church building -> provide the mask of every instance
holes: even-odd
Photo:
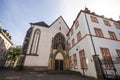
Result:
[[[27,32],[23,45],[22,51],[22,55],[20,56],[19,65],[23,67],[23,69],[30,70],[38,71],[55,70],[70,70],[79,72],[84,75],[93,77],[98,78],[104,78],[109,75],[113,75],[111,77],[120,76],[118,73],[120,73],[120,25],[120,21],[116,21],[111,18],[106,18],[102,15],[98,15],[94,12],[89,12],[91,11],[87,9],[89,8],[85,8],[85,10],[81,10],[78,14],[71,28],[70,29],[64,20],[61,16],[57,19],[50,25],[48,25],[44,22],[31,23],[30,22],[31,26]]]
[[[21,64],[24,66],[24,69],[30,69],[36,71],[41,70],[39,71],[50,70],[68,70],[69,66],[68,65],[68,54],[67,43],[66,43],[68,38],[67,38],[66,34],[68,33],[69,29],[69,28],[63,18],[61,16],[53,22],[50,26],[48,25],[44,22],[31,23],[30,22],[31,26],[27,32],[23,45],[22,54],[24,55],[24,59]]]

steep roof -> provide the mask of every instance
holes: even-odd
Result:
[[[46,27],[48,28],[52,26],[58,19],[62,18],[62,19],[66,25],[69,30],[69,28],[67,24],[63,18],[62,16],[58,17],[51,25],[47,25],[44,21],[33,23],[29,23],[32,25],[36,25]]]
[[[64,17],[60,16],[49,26],[52,26],[57,20],[61,18],[63,20],[69,30],[69,28],[67,24],[63,18]]]
[[[30,23],[32,25],[36,25],[40,26],[49,27],[43,20],[42,22]]]

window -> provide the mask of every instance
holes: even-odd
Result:
[[[85,54],[84,50],[81,50],[79,53],[80,60],[81,68],[82,69],[87,69],[88,67],[87,66]]]
[[[111,26],[109,22],[110,21],[104,20],[103,20],[105,25],[107,26]]]
[[[79,31],[77,34],[77,41],[79,42],[81,38],[81,35]]]
[[[76,19],[75,25],[75,29],[77,29],[79,25],[79,21],[77,20]]]
[[[70,39],[70,34],[68,32],[68,39]]]
[[[75,42],[73,38],[72,41],[72,48],[75,44]]]
[[[73,56],[74,68],[75,69],[79,68],[78,67],[77,62],[77,55],[75,53]]]
[[[26,54],[29,44],[30,39],[32,32],[33,29],[32,28],[28,28],[30,29],[28,30],[24,41],[22,53]]]
[[[120,27],[119,23],[114,23],[115,27],[119,29],[120,29]]]
[[[69,68],[72,69],[72,59],[70,55],[69,58]]]
[[[95,33],[97,37],[104,37],[101,29],[97,28],[94,28]]]
[[[36,29],[34,33],[33,39],[32,42],[30,54],[35,54],[33,55],[37,54],[38,48],[40,37],[40,30],[38,29]]]
[[[101,48],[100,47],[103,58],[103,60],[105,64],[107,70],[108,69],[109,70],[114,69],[114,65],[112,59],[108,48]]]
[[[120,61],[120,50],[118,49],[116,51],[119,59]]]
[[[66,42],[64,35],[60,33],[57,33],[54,38],[53,43],[54,43],[53,46],[54,44],[54,49],[58,49],[58,48],[61,44],[62,49],[65,50],[66,45],[65,44],[65,40]]]
[[[109,34],[111,39],[113,40],[117,40],[117,38],[114,32],[110,31],[108,31]]]
[[[94,22],[98,23],[98,21],[97,17],[91,16],[89,17],[91,17],[91,21]]]
[[[71,28],[71,37],[73,34],[73,28]]]
[[[68,49],[70,49],[70,43],[68,43]]]

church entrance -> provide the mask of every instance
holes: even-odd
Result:
[[[58,70],[60,70],[58,71],[63,70],[63,68],[64,64],[62,63],[64,63],[63,56],[60,52],[58,52],[55,58],[55,68],[53,69]]]
[[[63,60],[56,59],[55,62],[55,70],[60,70],[58,71],[63,70]]]

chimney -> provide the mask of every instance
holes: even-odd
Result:
[[[85,8],[85,12],[90,13],[90,10],[87,8]]]

